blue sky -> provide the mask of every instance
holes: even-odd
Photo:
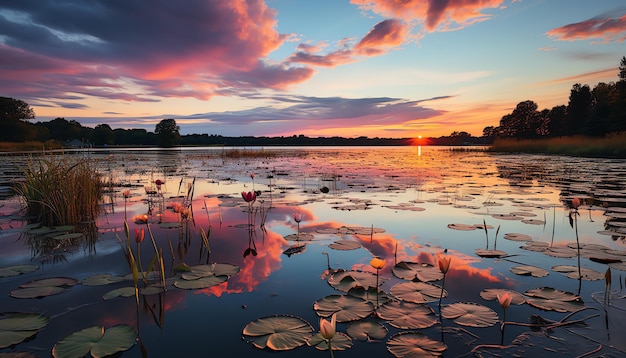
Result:
[[[1,96],[24,100],[32,106],[39,122],[61,117],[90,127],[105,123],[114,128],[144,128],[152,132],[157,122],[168,117],[176,120],[183,134],[202,133],[230,136],[279,136],[283,135],[396,137],[439,136],[462,130],[478,137],[485,126],[494,126],[520,102],[533,99],[541,109],[567,104],[571,88],[576,82],[594,87],[599,82],[617,82],[620,59],[626,55],[626,3],[616,0],[579,1],[575,0],[457,0],[441,1],[345,0],[190,1],[89,0],[0,1],[0,60]]]

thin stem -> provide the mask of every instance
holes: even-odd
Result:
[[[334,358],[334,355],[331,344],[331,339],[329,339],[327,340],[328,344],[328,350],[329,348],[331,358]]]

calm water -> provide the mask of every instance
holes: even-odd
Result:
[[[521,293],[546,286],[579,296],[587,309],[573,315],[570,320],[584,320],[587,325],[568,325],[549,332],[561,343],[547,343],[538,337],[515,352],[522,355],[543,354],[579,355],[600,347],[607,357],[626,354],[623,326],[626,322],[624,290],[626,215],[626,161],[555,156],[500,155],[477,152],[454,152],[444,148],[425,147],[357,148],[249,148],[245,151],[264,151],[267,155],[241,159],[222,157],[228,149],[202,148],[167,150],[116,150],[73,153],[97,160],[102,175],[113,182],[103,204],[104,212],[97,221],[98,239],[94,247],[61,245],[45,252],[34,252],[25,231],[18,198],[6,194],[0,204],[0,268],[30,263],[40,267],[34,272],[0,279],[0,312],[38,312],[50,317],[50,323],[32,339],[0,352],[26,352],[49,357],[52,345],[74,332],[95,325],[129,324],[137,329],[140,342],[121,355],[127,357],[226,356],[321,357],[329,354],[306,345],[284,352],[256,349],[241,333],[249,322],[264,317],[284,314],[302,318],[319,331],[319,318],[313,304],[328,295],[345,295],[328,283],[329,269],[375,272],[368,263],[376,255],[388,261],[380,272],[381,290],[389,294],[393,286],[407,281],[392,273],[395,262],[437,263],[435,255],[445,251],[453,259],[444,284],[448,293],[441,305],[469,302],[493,309],[501,320],[503,311],[496,301],[482,298],[482,290],[504,288]],[[83,280],[99,273],[125,277],[131,271],[124,255],[123,218],[128,218],[131,232],[148,226],[131,221],[134,216],[146,214],[158,248],[162,248],[168,280],[165,293],[142,296],[138,306],[133,297],[103,300],[104,293],[133,284],[127,280],[103,286],[84,286]],[[471,350],[480,344],[500,344],[500,323],[487,327],[469,327],[443,317],[444,334],[441,322],[421,330],[398,329],[380,319],[388,332],[384,339],[365,342],[353,340],[351,349],[335,352],[335,357],[390,356],[386,343],[396,332],[418,331],[447,345],[444,357],[471,356]],[[208,288],[187,290],[175,287],[173,268],[182,263],[192,266],[207,263],[234,264],[240,270],[220,284]],[[8,295],[26,282],[49,277],[72,277],[80,282],[64,292],[39,299],[18,299]],[[528,323],[533,314],[558,322],[571,312],[555,312],[525,303],[508,308],[506,321]],[[578,267],[576,234],[583,249],[598,250],[614,259],[610,262],[594,259],[596,252],[581,251],[580,266],[601,276],[578,281],[552,269],[557,265]],[[25,156],[1,155],[5,183],[18,177]],[[189,196],[193,218],[180,229],[171,203],[186,203]],[[509,345],[518,335],[539,330],[520,325],[506,325],[504,343]],[[547,269],[548,276],[534,277],[513,273],[511,269],[522,265]],[[613,279],[610,305],[603,303],[604,275],[610,265]],[[250,219],[241,191],[260,191]],[[148,238],[141,246],[143,268],[147,268],[155,252]],[[582,199],[575,227],[569,223],[571,199]],[[354,248],[342,251],[329,245],[341,240],[355,241]],[[504,257],[480,257],[475,250],[504,250]],[[155,180],[165,181],[158,195],[146,195],[146,186],[156,190]],[[283,252],[291,246],[305,243],[303,250],[290,256]],[[202,244],[201,229],[209,233],[210,255]],[[304,242],[293,239],[299,228],[292,214],[302,215],[299,230]],[[526,234],[534,244],[512,239]],[[345,334],[349,323],[341,322],[336,329]],[[125,201],[121,192],[130,188],[131,197]],[[425,304],[438,313],[437,301]]]

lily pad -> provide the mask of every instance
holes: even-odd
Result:
[[[76,285],[79,282],[76,279],[67,277],[55,277],[53,278],[48,278],[37,280],[31,281],[24,284],[20,285],[21,288],[26,288],[47,287],[53,286],[62,287],[62,286],[69,287]]]
[[[434,315],[433,309],[425,305],[409,302],[404,302],[392,301],[378,308],[376,312],[380,318],[388,321],[391,326],[401,329],[422,329],[430,327],[437,323],[437,319]]]
[[[407,331],[394,334],[387,342],[387,348],[390,353],[396,357],[401,358],[434,357],[441,356],[447,347],[443,342],[432,339],[420,332],[405,332]]]
[[[353,271],[339,271],[329,276],[328,281],[329,284],[336,289],[347,293],[350,289],[359,287],[367,289],[371,287],[376,287],[376,274],[369,272],[351,270]],[[381,284],[383,280],[379,279],[378,283]]]
[[[447,297],[447,292],[444,288],[442,296],[442,287],[428,283],[411,281],[412,282],[405,282],[394,285],[390,290],[391,294],[400,299],[407,302],[420,303],[424,303],[437,301],[441,297]]]
[[[48,325],[49,321],[48,317],[39,314],[31,313],[2,313],[0,316],[0,348],[6,348],[22,342],[36,334],[41,329]]]
[[[137,337],[137,333],[133,327],[125,324],[121,324],[105,330],[104,326],[95,326],[78,331],[57,342],[52,349],[52,355],[56,358],[81,358],[90,353],[94,357],[102,357],[111,355],[128,350],[134,345]]]
[[[112,299],[118,297],[130,297],[135,296],[135,287],[122,287],[110,291],[106,293],[103,295],[103,299],[106,300]]]
[[[273,316],[263,317],[250,322],[245,326],[242,332],[246,339],[259,349],[269,349],[279,351],[291,350],[307,343],[314,332],[314,328],[307,322],[301,318],[289,315],[275,315]]]
[[[342,351],[348,349],[352,347],[352,340],[349,336],[344,333],[340,332],[336,332],[334,336],[331,341],[331,347],[333,351]],[[328,343],[319,332],[312,336],[312,338],[306,343],[310,346],[312,346],[319,350],[328,350]]]
[[[503,237],[506,239],[513,241],[518,241],[523,242],[532,241],[532,237],[530,235],[518,233],[506,233]]]
[[[385,338],[388,333],[388,329],[383,325],[377,322],[371,321],[356,321],[349,324],[347,328],[347,333],[352,339],[360,341],[381,340]]]
[[[215,263],[217,264],[203,265],[198,265],[190,267],[190,271],[182,274],[181,277],[185,280],[196,280],[200,278],[214,276],[231,276],[239,272],[240,267],[235,265],[229,264]]]
[[[381,290],[371,287],[369,289],[365,289],[362,287],[355,287],[348,290],[347,294],[354,297],[360,298],[368,302],[375,304],[383,304],[387,302],[392,299],[387,293]]]
[[[512,298],[511,300],[511,304],[520,305],[526,302],[524,295],[518,292],[506,289],[501,289],[491,288],[489,289],[483,289],[480,293],[481,297],[486,300],[497,300],[499,295],[501,296],[506,293],[510,293]]]
[[[443,279],[443,274],[438,267],[425,263],[410,262],[402,261],[395,265],[392,271],[396,277],[408,280],[416,280],[420,281],[425,282],[435,281]]]
[[[540,277],[544,277],[549,275],[549,272],[545,269],[534,266],[528,265],[520,265],[518,266],[512,267],[511,266],[510,271],[515,274],[525,276]]]
[[[313,308],[320,317],[329,317],[335,312],[337,322],[347,322],[359,320],[368,316],[374,312],[374,304],[371,303],[359,298],[347,295],[329,295],[315,302]]]
[[[525,292],[527,303],[534,307],[545,310],[560,312],[574,312],[584,307],[584,304],[578,295],[548,287],[543,287],[535,289],[529,290]]]
[[[338,250],[353,250],[357,249],[361,247],[361,245],[359,242],[351,240],[338,240],[328,245],[330,248]]]
[[[184,279],[175,281],[174,286],[181,289],[201,289],[211,287],[222,283],[228,280],[228,276],[221,275],[223,276],[209,276],[203,277],[196,279],[190,280]]]
[[[5,277],[10,277],[19,275],[25,273],[33,272],[37,270],[39,267],[34,265],[14,265],[16,266],[12,266],[0,268],[0,278]]]
[[[460,325],[474,327],[490,327],[498,322],[498,314],[490,308],[476,303],[468,302],[466,303],[455,303],[442,307],[441,313],[444,318],[451,319],[456,323]]]
[[[87,277],[82,280],[81,283],[86,286],[101,286],[119,282],[126,280],[126,278],[121,276],[116,276],[106,273],[102,274],[98,274]]]
[[[45,286],[41,287],[20,288],[15,290],[10,291],[10,296],[16,298],[22,298],[26,299],[31,298],[40,298],[53,295],[59,294],[65,291],[66,289],[62,287],[54,286]]]
[[[475,251],[477,255],[481,257],[494,258],[505,256],[507,255],[507,253],[501,250],[496,250],[480,249],[476,249]]]
[[[562,265],[558,265],[551,268],[551,269],[556,272],[564,273],[568,278],[577,279],[582,278],[582,280],[592,281],[596,280],[600,280],[604,279],[604,274],[597,271],[582,267],[580,269],[580,276],[579,274],[579,270],[577,266]]]

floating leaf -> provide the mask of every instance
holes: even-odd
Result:
[[[361,247],[361,245],[359,242],[351,240],[338,240],[328,245],[330,248],[338,250],[353,250],[357,249]]]
[[[474,225],[473,225],[453,223],[454,224],[448,224],[447,227],[451,229],[465,231],[469,231],[476,230],[478,226]]]
[[[36,271],[39,267],[34,265],[14,265],[16,266],[12,266],[0,268],[0,278],[5,277],[10,277],[19,275],[25,273]]]
[[[503,237],[506,239],[513,241],[519,241],[523,242],[532,241],[532,237],[530,235],[518,233],[506,233]]]
[[[432,339],[420,332],[399,332],[390,337],[390,338],[387,342],[387,348],[390,353],[399,358],[435,357],[441,356],[447,347],[443,342]]]
[[[226,264],[216,263],[217,264],[203,265],[198,265],[191,267],[189,272],[185,272],[180,276],[185,280],[196,280],[200,278],[214,276],[231,276],[239,272],[240,267],[235,265],[230,264]]]
[[[104,357],[128,350],[135,344],[137,333],[133,327],[125,324],[110,327],[107,331],[103,326],[95,326],[78,331],[57,342],[52,349],[52,355],[56,358],[74,358],[72,357],[81,358],[89,353],[94,357]]]
[[[388,333],[388,329],[383,325],[379,323],[372,321],[358,321],[348,324],[347,331],[348,335],[354,339],[359,341],[380,340],[384,339]]]
[[[519,266],[512,267],[511,266],[510,271],[515,274],[524,276],[543,277],[548,276],[549,272],[546,270],[535,266],[525,265],[521,265]]]
[[[545,310],[551,310],[559,312],[570,312],[577,311],[585,306],[579,296],[571,293],[562,291],[548,287],[543,287],[541,288],[533,289],[525,292],[525,296],[530,296],[526,300],[531,306]]]
[[[604,274],[600,272],[586,268],[581,267],[579,276],[579,268],[576,266],[562,265],[558,265],[551,268],[551,269],[556,272],[564,273],[567,277],[574,279],[579,279],[580,277],[584,280],[592,281],[596,280],[600,280],[604,279]]]
[[[451,319],[456,323],[460,325],[474,327],[488,327],[493,325],[498,322],[498,317],[497,313],[488,307],[474,303],[469,302],[467,303],[455,303],[442,307],[441,313],[444,318]]]
[[[114,276],[110,274],[107,273],[103,274],[98,274],[87,277],[82,280],[81,283],[86,286],[99,286],[106,285],[119,282],[126,280],[125,277],[119,276]]]
[[[368,302],[382,304],[392,299],[387,293],[378,289],[371,287],[369,289],[365,289],[362,287],[355,287],[348,290],[347,294],[354,297],[360,298]]]
[[[328,283],[336,289],[347,293],[350,289],[359,287],[368,289],[371,287],[376,287],[376,274],[370,272],[358,271],[338,271],[328,277]],[[379,280],[379,284],[383,281]]]
[[[496,250],[480,249],[476,249],[475,251],[478,256],[483,257],[492,258],[505,256],[508,254],[507,253],[501,250]]]
[[[255,347],[262,349],[267,348],[273,350],[281,351],[294,349],[307,343],[311,337],[314,329],[310,324],[301,318],[289,315],[277,315],[260,318],[252,321],[245,326],[242,333]]]
[[[439,286],[423,282],[418,282],[413,281],[400,283],[393,286],[390,291],[392,295],[404,301],[416,303],[424,303],[438,301],[442,294],[442,288]],[[443,297],[447,297],[447,291],[443,290]]]
[[[336,332],[334,336],[331,341],[331,346],[333,351],[342,351],[348,349],[352,347],[352,340],[349,336],[344,333],[340,332]],[[310,346],[312,346],[319,350],[328,350],[328,342],[319,332],[314,335],[311,338],[307,343]]]
[[[186,279],[174,281],[174,286],[181,289],[201,289],[211,287],[222,283],[228,280],[228,276],[208,276],[202,277],[197,279],[191,280]]]
[[[376,312],[379,317],[388,321],[391,326],[401,329],[422,329],[430,327],[436,323],[437,319],[434,315],[434,310],[426,305],[409,302],[404,302],[392,301],[378,308]]]
[[[362,299],[347,295],[329,295],[315,302],[313,308],[320,317],[329,317],[335,312],[337,322],[346,322],[358,320],[368,316],[374,312],[374,306],[373,304]]]
[[[67,233],[65,234],[55,235],[51,237],[56,240],[68,240],[75,239],[85,236],[81,233]]]
[[[135,287],[122,287],[110,291],[103,295],[103,299],[106,300],[112,299],[118,297],[131,297],[135,295]]]
[[[410,262],[402,261],[395,265],[392,271],[396,277],[408,280],[418,280],[424,282],[436,281],[443,278],[443,274],[438,267],[425,263]]]
[[[39,314],[31,313],[4,313],[0,315],[0,348],[5,348],[19,343],[35,335],[39,330],[48,325],[49,321],[48,317]]]
[[[510,293],[512,298],[511,300],[511,304],[520,305],[526,302],[525,297],[521,293],[514,291],[506,289],[501,289],[492,288],[488,289],[483,289],[480,293],[481,297],[486,300],[497,300],[499,295],[501,296],[506,293]]]
[[[54,278],[48,278],[37,280],[31,281],[24,284],[20,285],[21,288],[26,288],[47,287],[54,286],[61,287],[63,286],[68,287],[76,285],[79,281],[73,278],[63,277],[56,277]]]
[[[14,290],[10,292],[10,296],[16,298],[22,298],[26,299],[31,298],[40,298],[53,295],[59,294],[65,291],[66,289],[62,287],[54,286],[44,286],[42,287],[38,287],[22,288]]]

